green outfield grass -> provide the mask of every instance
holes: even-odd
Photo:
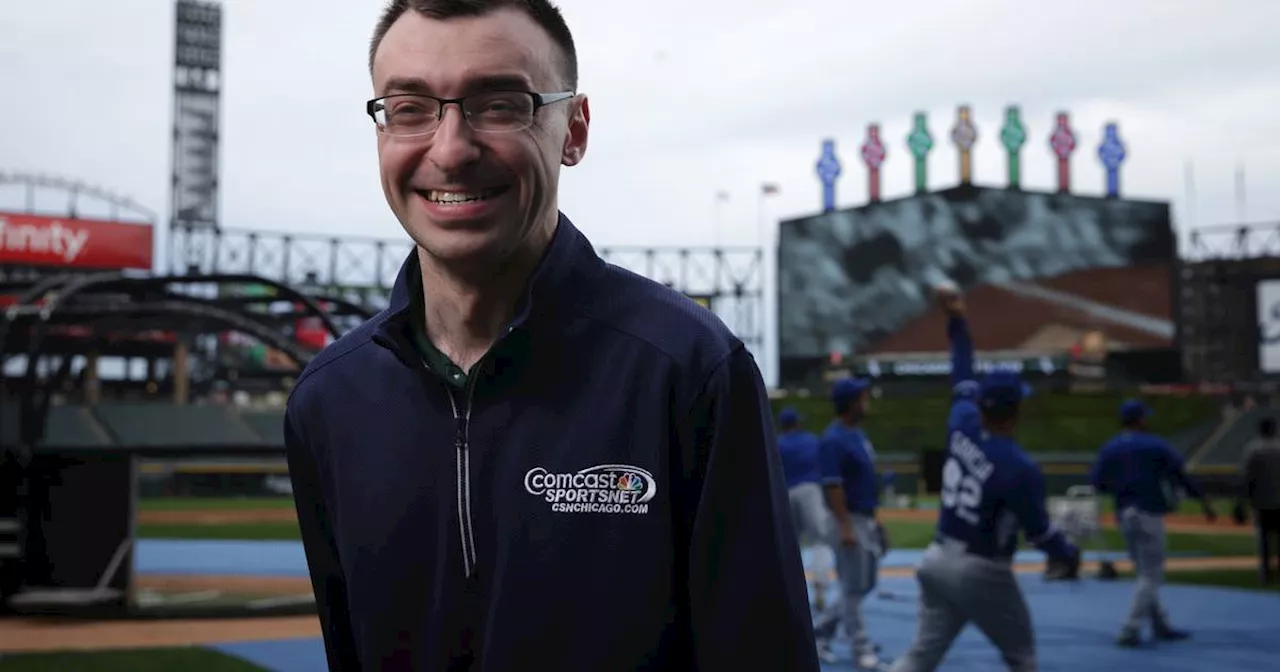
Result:
[[[1166,572],[1166,579],[1168,583],[1272,592],[1280,593],[1280,584],[1273,583],[1268,585],[1262,584],[1257,569],[1218,569],[1216,570],[1182,570]],[[1130,574],[1121,572],[1122,576],[1131,578]]]
[[[0,672],[170,672],[186,669],[202,672],[269,672],[263,668],[215,651],[199,648],[164,648],[150,649],[92,652],[65,652],[5,655],[0,658]]]
[[[1019,441],[1030,452],[1091,453],[1118,430],[1117,411],[1125,396],[1117,392],[1090,394],[1070,394],[1038,390],[1025,404],[1019,428]],[[905,397],[885,396],[872,402],[870,413],[863,426],[881,451],[887,453],[913,453],[923,448],[939,448],[944,435],[941,427],[949,413],[950,397],[943,385],[938,393]],[[1218,416],[1221,401],[1212,397],[1191,396],[1185,397],[1155,396],[1144,400],[1155,412],[1150,422],[1151,430],[1172,438]],[[801,412],[805,428],[821,433],[834,416],[824,391],[807,398],[793,397],[771,400],[775,413],[789,405]]]
[[[220,511],[232,510],[289,509],[294,508],[294,500],[286,495],[278,497],[143,497],[138,499],[138,509],[144,511],[158,510],[173,511],[215,510]]]
[[[1256,549],[1254,538],[1249,535],[1203,534],[1171,533],[1167,535],[1166,546],[1169,553],[1196,553],[1211,557],[1235,557],[1252,555]],[[1085,548],[1093,550],[1107,550],[1119,552],[1125,549],[1123,539],[1118,530],[1103,530],[1102,539],[1097,542],[1085,544]]]
[[[137,525],[139,538],[164,539],[216,540],[297,540],[301,538],[297,522],[261,522],[257,523],[196,524],[177,523],[173,524],[162,524],[150,523]]]

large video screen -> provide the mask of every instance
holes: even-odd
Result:
[[[1263,373],[1270,374],[1280,372],[1280,279],[1266,279],[1256,284],[1257,303],[1257,317],[1259,338],[1258,349],[1259,370]]]
[[[780,226],[778,278],[778,315],[780,372],[794,372],[838,353],[843,356],[946,351],[945,318],[932,302],[932,286],[950,283],[964,289],[969,296],[976,344],[982,350],[1045,350],[1101,329],[1109,341],[1137,348],[1173,347],[1175,331],[1172,316],[1172,277],[1176,248],[1168,203],[1096,198],[984,188],[955,189],[787,221]]]

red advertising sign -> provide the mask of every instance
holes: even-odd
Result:
[[[67,267],[101,270],[128,269],[152,270],[153,262],[153,234],[151,225],[100,220],[78,219],[0,212],[0,264]]]
[[[295,324],[295,341],[302,346],[315,350],[321,350],[331,342],[331,336],[320,318],[312,316],[299,319]],[[295,310],[303,310],[303,305],[295,302],[294,306]]]

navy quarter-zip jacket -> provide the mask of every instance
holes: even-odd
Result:
[[[323,350],[301,374],[289,400],[284,430],[298,515],[331,670],[442,672],[696,670],[734,672],[756,670],[818,671],[802,563],[792,527],[767,395],[757,365],[742,343],[710,311],[660,284],[603,262],[583,235],[561,214],[554,237],[531,280],[519,316],[474,371],[466,389],[456,389],[428,369],[409,341],[411,252],[386,310]]]

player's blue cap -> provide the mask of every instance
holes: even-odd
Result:
[[[831,398],[834,403],[840,403],[849,401],[855,399],[870,387],[871,383],[869,379],[861,378],[846,378],[838,380],[834,383],[831,391]]]
[[[799,424],[800,420],[800,414],[796,409],[788,407],[781,411],[778,418],[779,424],[786,426]]]
[[[1119,413],[1121,422],[1126,424],[1138,421],[1146,418],[1152,416],[1152,409],[1140,401],[1135,399],[1128,399],[1121,404]]]
[[[997,370],[986,375],[981,382],[979,388],[979,403],[986,408],[1008,407],[1017,405],[1032,394],[1032,388],[1021,380],[1020,376],[1015,372],[1003,370]]]

